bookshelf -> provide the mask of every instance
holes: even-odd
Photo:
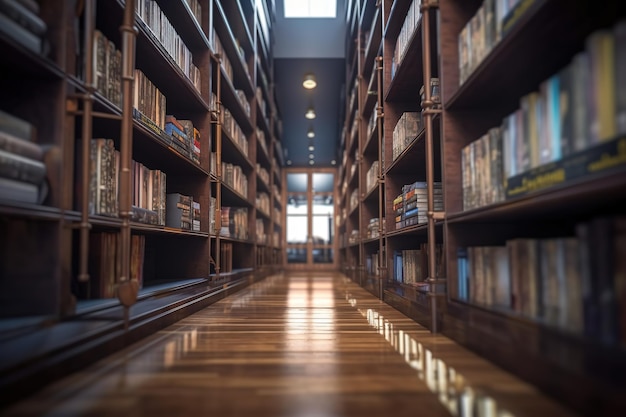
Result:
[[[151,288],[200,278],[211,284],[241,278],[261,279],[280,267],[282,226],[279,220],[281,183],[280,115],[274,103],[272,46],[273,2],[260,1],[162,0],[55,2],[46,0],[34,3],[26,18],[33,26],[23,30],[0,10],[0,18],[8,19],[0,33],[0,50],[13,59],[0,65],[2,94],[0,105],[3,158],[20,161],[20,173],[3,173],[0,207],[3,301],[0,319],[33,315],[52,320],[74,316],[82,301],[115,299],[119,282],[136,278],[140,287],[131,292],[130,303]],[[220,236],[223,207],[235,208],[235,232]],[[19,160],[15,152],[27,152],[32,162]],[[123,29],[125,17],[135,30]],[[256,197],[265,200],[261,210]],[[233,250],[246,256],[232,257]]]
[[[509,5],[502,2],[441,0],[441,44],[444,154],[443,176],[446,213],[445,232],[448,297],[442,332],[535,385],[586,415],[607,415],[624,409],[623,293],[623,265],[618,254],[623,253],[623,208],[626,172],[618,149],[626,131],[619,123],[625,88],[623,26],[616,26],[626,15],[623,2],[518,1]],[[470,38],[475,48],[467,48]]]

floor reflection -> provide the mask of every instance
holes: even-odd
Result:
[[[464,417],[515,417],[513,413],[503,408],[490,396],[469,384],[463,376],[441,359],[436,357],[433,352],[402,329],[396,329],[394,323],[385,318],[382,314],[372,308],[364,309],[357,309],[367,320],[370,325],[379,332],[416,372],[419,379],[424,381],[429,390],[437,396],[440,402],[453,416]],[[357,307],[358,302],[350,292],[346,292],[346,299],[352,307]]]

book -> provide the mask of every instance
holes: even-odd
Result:
[[[7,16],[3,13],[0,12],[0,31],[14,40],[24,47],[37,54],[41,54],[42,50],[42,42],[41,38]]]
[[[0,177],[0,198],[19,202],[35,204],[39,203],[39,190],[38,186],[34,184],[16,180],[3,177]]]
[[[30,142],[36,142],[36,128],[30,123],[12,114],[10,114],[0,110],[0,132],[5,132],[20,139]]]
[[[13,135],[13,134],[0,130],[0,150],[37,161],[43,161],[44,157],[44,151],[42,147],[34,143],[25,140]]]
[[[587,38],[586,47],[590,57],[591,71],[591,91],[590,98],[591,108],[595,111],[590,119],[589,134],[592,144],[612,139],[616,136],[615,87],[615,48],[613,34],[610,30],[600,30],[593,33]]]
[[[39,161],[6,151],[0,148],[0,177],[2,177],[30,183],[37,185],[41,184],[46,177],[46,167],[44,163]]]
[[[17,0],[0,0],[0,13],[6,16],[30,32],[38,36],[44,35],[47,29],[46,23],[32,10]]]

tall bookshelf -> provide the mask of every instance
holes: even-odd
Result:
[[[444,155],[443,173],[446,211],[445,242],[449,294],[442,332],[532,383],[586,415],[610,415],[624,412],[624,324],[623,205],[626,183],[622,146],[626,129],[619,123],[626,97],[624,36],[626,9],[622,1],[573,2],[533,0],[510,2],[440,0]]]
[[[356,2],[353,17],[348,14],[346,118],[343,143],[345,168],[340,172],[341,200],[346,212],[342,228],[345,243],[342,251],[344,271],[373,293],[421,323],[436,331],[445,307],[445,278],[442,262],[443,222],[441,195],[441,121],[438,98],[430,96],[438,90],[427,89],[424,97],[419,88],[432,78],[438,78],[437,26],[437,2]],[[403,202],[407,198],[406,210]]]
[[[73,316],[83,300],[115,299],[120,278],[139,278],[139,294],[153,287],[220,281],[247,276],[257,279],[278,269],[280,241],[263,238],[282,228],[273,218],[280,189],[281,166],[274,150],[280,147],[279,114],[274,105],[272,49],[273,1],[222,2],[218,0],[134,1],[135,11],[128,16],[135,26],[124,29],[124,1],[42,1],[31,19],[42,35],[0,29],[0,49],[13,59],[0,65],[3,91],[0,109],[28,123],[37,134],[19,139],[40,151],[46,179],[33,185],[4,187],[0,200],[2,254],[3,318],[38,316],[56,319]],[[221,207],[244,207],[248,212],[237,216],[238,226],[249,233],[236,236],[220,236]],[[17,190],[38,188],[33,202],[21,201]],[[135,89],[124,99],[122,91],[132,84],[122,75],[124,67],[134,79]],[[261,191],[267,195],[267,210],[258,209],[255,200]],[[225,265],[223,261],[230,244],[232,264]],[[242,168],[235,178],[228,163]],[[246,256],[232,257],[232,249]],[[256,233],[257,219],[264,225]],[[125,159],[129,169],[123,170]]]

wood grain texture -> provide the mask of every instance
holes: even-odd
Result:
[[[532,388],[440,335],[435,335],[386,304],[381,302],[339,273],[291,273],[272,276],[191,316],[92,366],[57,383],[4,411],[9,416],[43,415],[136,416],[234,415],[249,416],[450,416],[503,415],[510,416],[566,416],[570,414]],[[468,407],[486,410],[487,414],[462,411]]]

